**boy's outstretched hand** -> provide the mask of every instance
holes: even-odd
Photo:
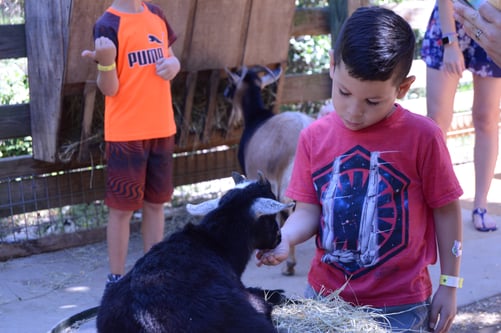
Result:
[[[115,61],[117,53],[116,48],[114,44],[109,38],[105,37],[100,37],[95,40],[95,51],[88,50],[84,50],[81,55],[85,58],[88,58],[95,61],[101,65],[106,66],[112,65]]]
[[[264,265],[277,265],[288,258],[290,245],[286,238],[282,237],[282,241],[279,244],[275,249],[267,250],[261,250],[257,251],[256,255],[257,261],[258,259],[257,265],[258,267]]]

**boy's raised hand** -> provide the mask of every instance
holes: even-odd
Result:
[[[90,59],[95,61],[101,65],[106,66],[112,65],[115,61],[117,53],[116,48],[114,44],[109,38],[105,37],[100,37],[95,40],[95,51],[88,50],[84,50],[81,55],[82,57]]]

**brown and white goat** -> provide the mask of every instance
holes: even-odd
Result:
[[[243,116],[244,122],[244,128],[239,146],[238,156],[240,165],[246,176],[250,179],[257,179],[259,170],[268,176],[267,177],[271,184],[273,192],[279,201],[286,203],[292,201],[284,195],[291,176],[299,135],[302,130],[315,120],[311,117],[299,112],[282,112],[275,115],[271,109],[264,107],[262,96],[262,89],[267,85],[276,81],[281,74],[281,70],[273,72],[267,69],[267,73],[263,77],[259,75],[263,70],[262,68],[256,69],[243,68],[240,74],[227,71],[230,83],[225,92],[226,97],[231,100],[233,108],[230,124]],[[294,247],[291,247],[289,257],[282,271],[283,275],[294,275],[296,262]],[[279,222],[282,226],[291,210],[279,214]]]

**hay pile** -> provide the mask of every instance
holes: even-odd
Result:
[[[307,299],[303,299],[275,307],[272,314],[274,324],[280,333],[322,333],[345,332],[390,332],[383,327],[387,321],[383,315],[375,313],[368,307],[355,307],[341,299],[338,295],[333,293],[319,300]]]

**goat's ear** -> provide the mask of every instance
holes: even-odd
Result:
[[[202,216],[207,214],[218,207],[219,202],[220,198],[216,198],[216,199],[209,200],[198,204],[188,204],[187,203],[186,208],[189,214],[196,216]]]
[[[252,216],[256,219],[263,215],[273,215],[283,210],[290,208],[294,206],[293,202],[286,203],[282,203],[276,200],[271,199],[267,198],[256,198],[250,208],[250,212]]]
[[[234,171],[233,173],[232,171],[232,177],[235,183],[235,185],[237,185],[246,181],[246,180],[245,176]]]

